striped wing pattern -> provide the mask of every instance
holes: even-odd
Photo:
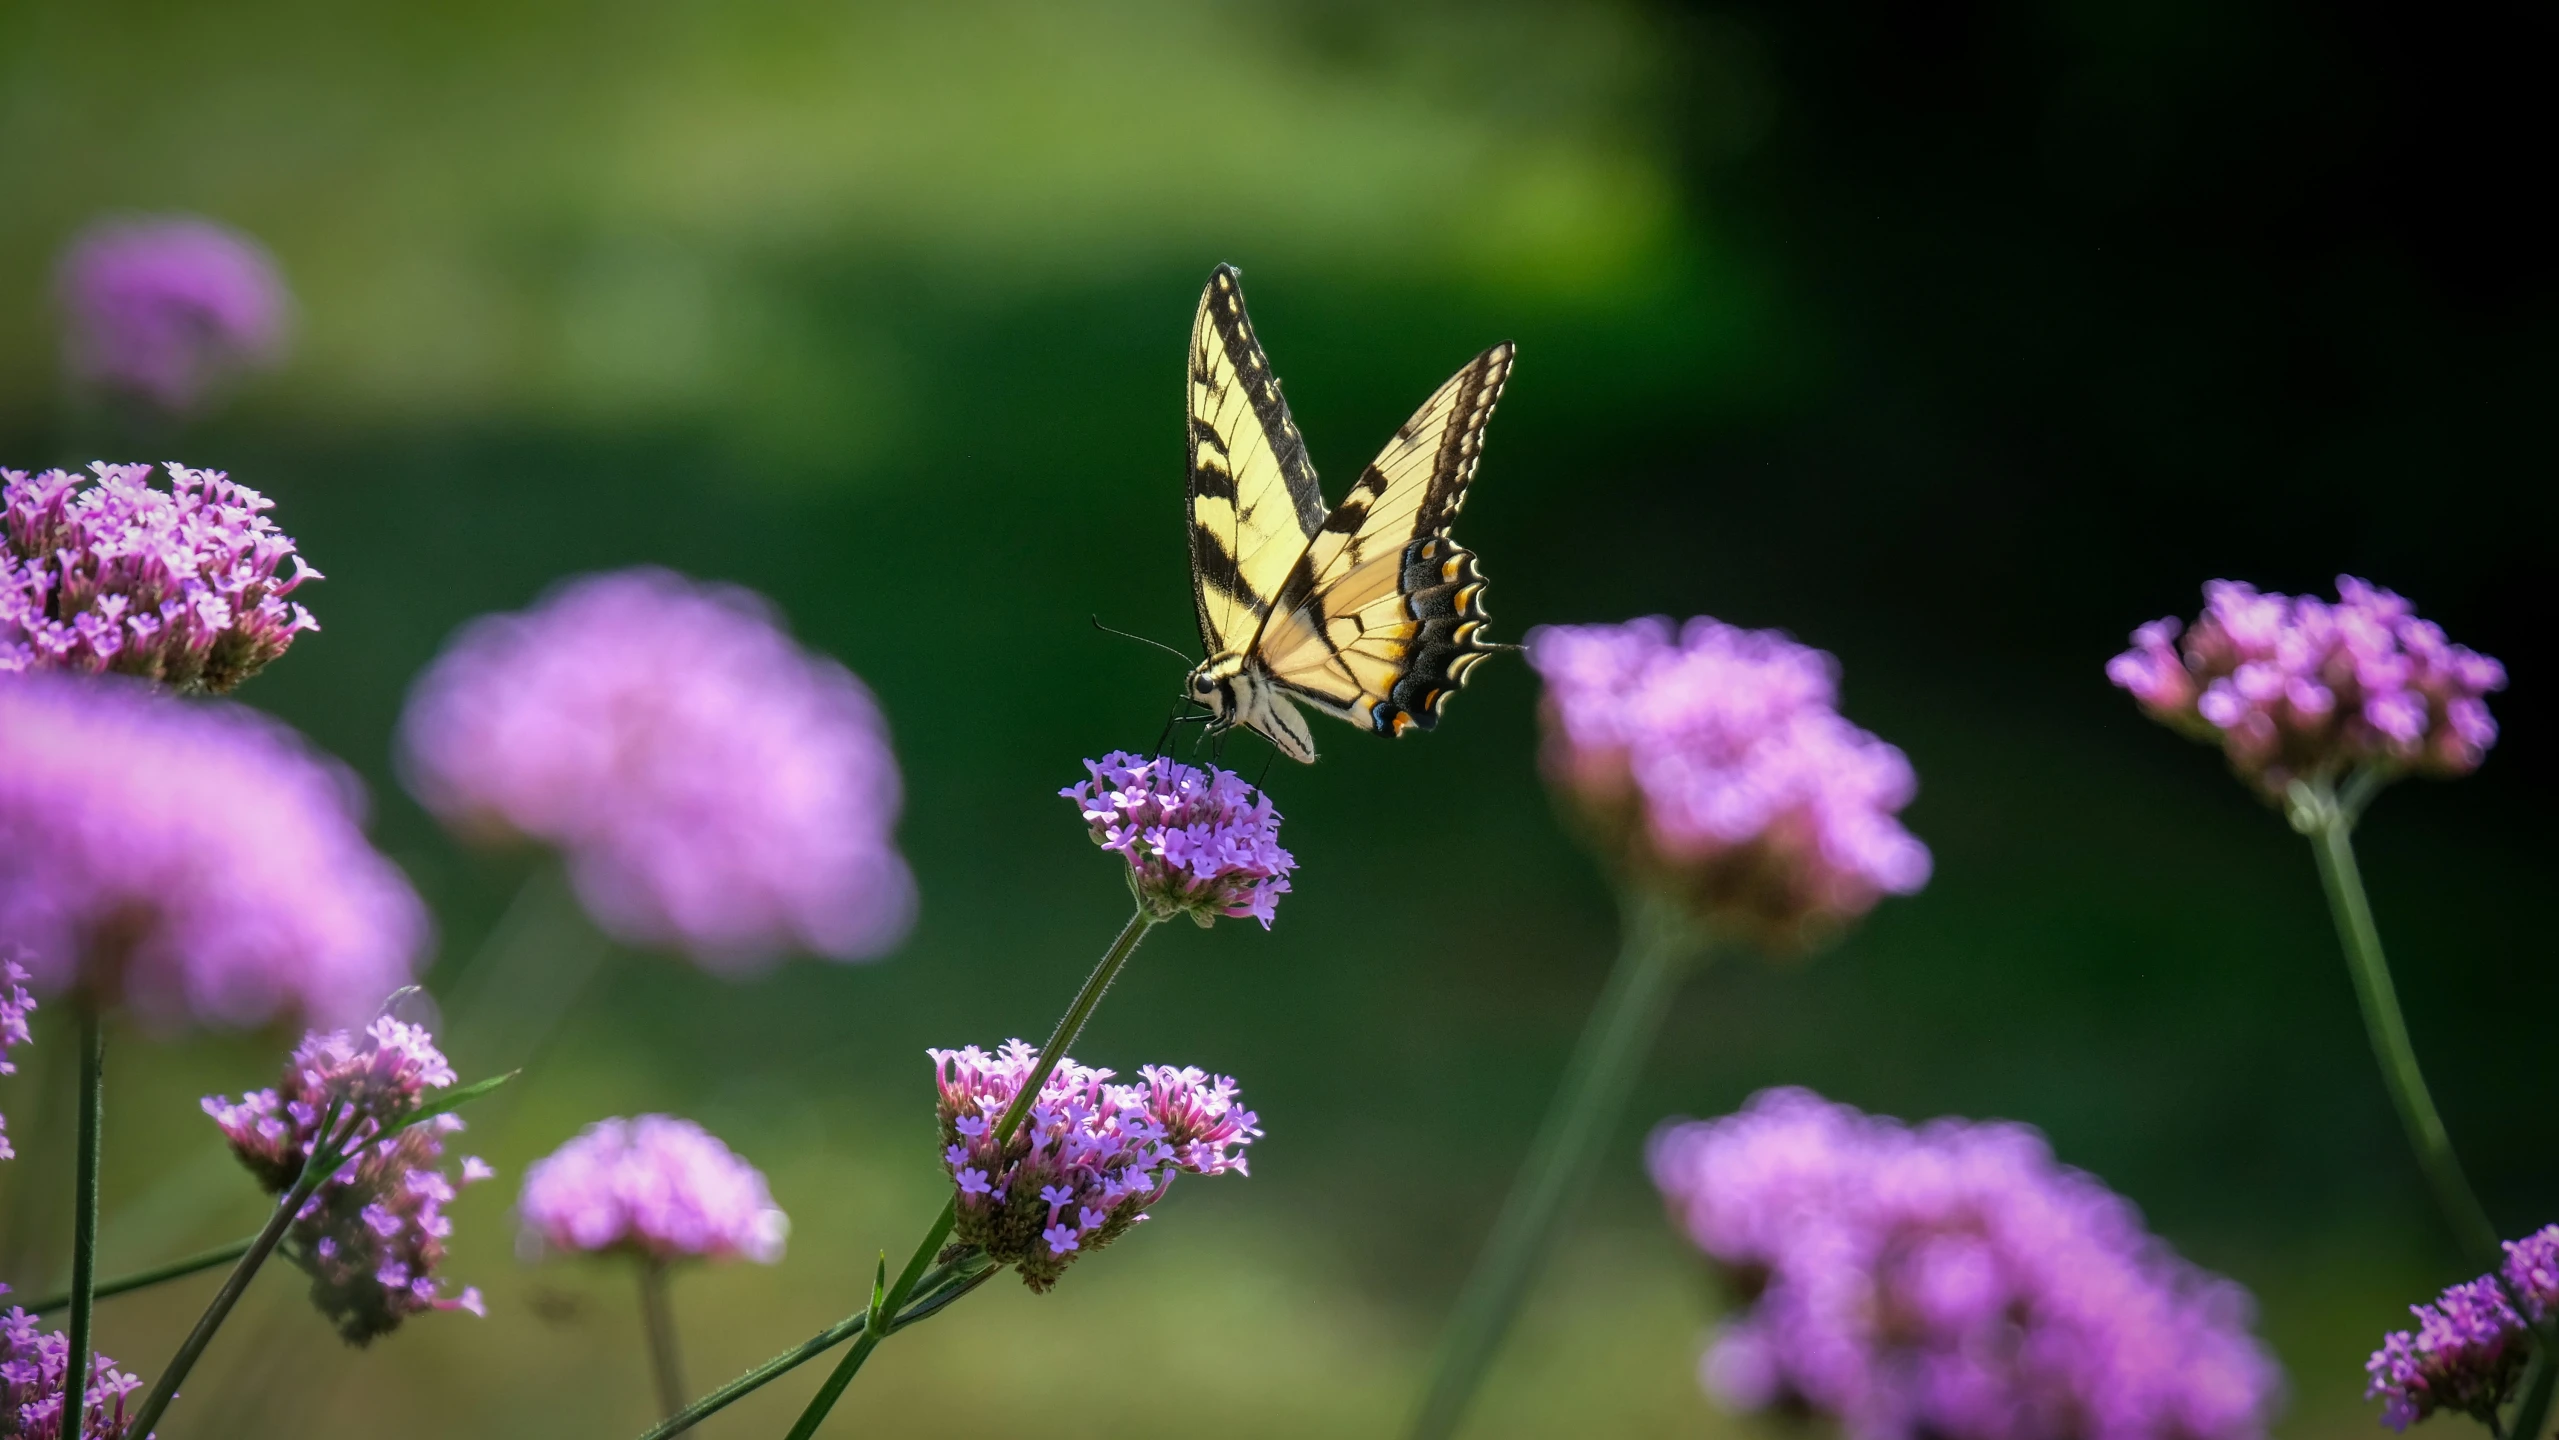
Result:
[[[1201,296],[1190,344],[1188,388],[1188,506],[1195,603],[1203,645],[1208,653],[1248,650],[1282,585],[1327,516],[1316,477],[1272,369],[1251,328],[1234,268],[1220,265]]]

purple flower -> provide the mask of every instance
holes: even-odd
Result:
[[[870,693],[843,667],[795,646],[764,601],[737,587],[701,585],[664,570],[641,568],[571,580],[525,613],[486,617],[468,626],[414,688],[400,731],[407,784],[426,806],[464,834],[532,836],[562,849],[579,897],[604,930],[630,943],[679,947],[716,971],[741,972],[795,949],[846,960],[878,956],[902,939],[915,914],[914,882],[892,839],[902,788],[883,719]]]
[[[1242,1151],[1261,1135],[1256,1115],[1237,1104],[1235,1081],[1189,1068],[1143,1067],[1144,1085],[1110,1085],[1113,1072],[1061,1059],[1008,1144],[996,1146],[994,1128],[1038,1062],[1037,1051],[1015,1039],[991,1056],[976,1047],[927,1051],[936,1064],[939,1115],[946,1165],[958,1189],[957,1240],[982,1246],[996,1262],[1013,1264],[1033,1291],[1047,1291],[1075,1258],[1105,1246],[1147,1217],[1147,1209],[1162,1199],[1177,1174],[1249,1173]]]
[[[87,477],[53,469],[36,476],[0,469],[0,671],[47,670],[131,674],[178,689],[226,693],[284,653],[300,632],[319,628],[302,604],[285,599],[307,580],[320,578],[264,513],[273,502],[219,473],[168,464],[169,490],[151,487],[151,466],[100,464]]]
[[[191,411],[216,380],[232,371],[269,366],[282,358],[291,299],[272,259],[260,244],[235,230],[201,218],[170,216],[127,219],[96,224],[71,242],[60,264],[57,295],[65,316],[65,366],[80,381],[137,397],[169,412]]]
[[[294,1009],[326,1022],[366,1015],[407,979],[427,932],[426,912],[400,872],[368,845],[359,827],[362,798],[353,777],[278,723],[236,706],[171,700],[124,681],[31,675],[0,678],[0,934],[22,943],[32,982],[41,992],[86,987],[102,1002],[123,1000],[150,1022],[250,1025]]]
[[[1700,616],[1675,629],[1664,616],[1613,626],[1546,626],[1528,636],[1529,658],[1546,682],[1544,769],[1610,858],[1638,882],[1671,890],[1710,928],[1729,930],[1776,948],[1795,948],[1867,912],[1885,894],[1915,894],[1930,876],[1930,853],[1896,818],[1916,792],[1916,776],[1903,754],[1838,715],[1836,661],[1773,631],[1746,631]]]
[[[312,1299],[348,1342],[361,1346],[423,1311],[459,1309],[486,1314],[475,1287],[447,1298],[436,1276],[452,1226],[444,1211],[459,1187],[443,1170],[443,1137],[465,1127],[450,1113],[400,1128],[434,1090],[451,1086],[455,1075],[426,1030],[384,1016],[360,1034],[311,1032],[294,1052],[277,1087],[231,1099],[209,1095],[202,1102],[237,1156],[270,1195],[289,1191],[324,1138],[349,1159],[317,1188],[287,1231],[281,1251],[312,1276]],[[494,1173],[474,1156],[464,1161],[461,1185]]]
[[[2177,646],[2180,624],[2172,616],[2134,631],[2134,647],[2107,664],[2108,679],[2131,694],[2152,718],[2223,749],[2234,771],[2268,797],[2281,800],[2293,781],[2331,782],[2365,767],[2455,777],[2477,768],[2498,734],[2483,698],[2507,683],[2499,662],[2449,642],[2440,627],[2417,618],[2409,601],[2350,576],[2338,577],[2339,601],[2261,593],[2241,582],[2218,580],[2205,585],[2206,607]]]
[[[2413,1329],[2390,1333],[2367,1363],[2367,1398],[2384,1400],[2383,1421],[2398,1431],[2441,1410],[2466,1414],[2494,1428],[2499,1407],[2512,1396],[2530,1352],[2531,1325],[2548,1318],[2559,1299],[2559,1226],[2548,1226],[2523,1240],[2504,1242],[2506,1260],[2498,1273],[2447,1287],[2433,1303],[2410,1307],[2417,1322]]]
[[[632,1119],[609,1118],[598,1122],[528,1169],[518,1204],[527,1249],[589,1252],[626,1251],[660,1261],[691,1257],[723,1259],[742,1257],[769,1265],[780,1259],[789,1220],[774,1203],[763,1175],[697,1123],[663,1115],[645,1115]]]
[[[1231,772],[1211,767],[1206,771],[1161,757],[1144,759],[1125,752],[1115,752],[1085,764],[1091,779],[1058,792],[1077,804],[1096,844],[1123,857],[1130,868],[1130,885],[1137,899],[1159,922],[1186,913],[1205,929],[1216,916],[1257,919],[1267,930],[1297,862],[1276,841],[1281,818],[1268,799]]]
[[[16,1067],[8,1060],[9,1051],[31,1039],[27,1016],[38,1004],[23,984],[30,974],[18,960],[25,952],[17,946],[0,944],[0,1077],[16,1073]],[[4,1116],[0,1116],[0,1160],[14,1158],[14,1151],[8,1141]]]
[[[60,1440],[63,1402],[70,1362],[68,1340],[62,1333],[41,1331],[37,1317],[14,1305],[0,1320],[0,1436],[12,1440]],[[127,1433],[126,1398],[142,1384],[138,1378],[117,1370],[108,1356],[92,1353],[81,1427],[82,1440],[123,1440]]]
[[[1915,1130],[1793,1088],[1758,1094],[1736,1116],[1664,1125],[1649,1142],[1649,1168],[1675,1219],[1734,1284],[1745,1305],[1715,1338],[1700,1368],[1707,1389],[1738,1410],[1794,1405],[1835,1417],[1854,1440],[2236,1440],[2262,1435],[2280,1397],[2280,1371],[2250,1331],[2246,1292],[2181,1260],[2146,1231],[2136,1210],[2093,1177],[2057,1164],[2039,1133],[2022,1125],[1941,1120]]]

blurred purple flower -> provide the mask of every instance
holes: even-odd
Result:
[[[16,1074],[16,1067],[8,1058],[10,1051],[31,1038],[27,1017],[38,1005],[24,985],[30,974],[19,961],[26,952],[13,945],[0,943],[0,1076]],[[0,1117],[0,1160],[13,1159],[15,1154],[7,1138],[5,1115]]]
[[[75,380],[132,395],[173,413],[192,410],[217,381],[233,371],[269,366],[283,358],[291,299],[271,256],[256,241],[226,226],[196,217],[166,216],[115,220],[94,225],[74,239],[59,264],[58,297],[65,319],[65,365]]]
[[[2132,648],[2110,661],[2105,672],[2156,720],[2223,749],[2234,771],[2269,798],[2281,800],[2293,780],[2332,781],[2371,766],[2456,778],[2478,767],[2498,734],[2483,697],[2505,687],[2506,673],[2498,661],[2449,642],[2439,626],[2418,619],[2405,599],[2351,576],[2339,576],[2339,601],[2261,593],[2241,582],[2218,580],[2205,585],[2206,606],[2178,647],[2179,622],[2171,616],[2136,629]]]
[[[400,872],[367,844],[360,827],[362,796],[354,777],[278,723],[233,705],[173,700],[120,680],[29,675],[0,678],[0,932],[25,945],[25,965],[39,991],[87,990],[101,1003],[124,1001],[149,1022],[252,1025],[293,1009],[328,1023],[363,1016],[407,979],[428,930],[424,909]]]
[[[902,787],[883,718],[869,691],[842,666],[795,646],[764,601],[737,587],[698,584],[665,570],[642,568],[573,579],[524,613],[484,617],[468,625],[416,685],[401,723],[403,775],[422,803],[464,835],[526,835],[560,847],[579,897],[604,930],[627,943],[675,946],[722,973],[744,972],[795,948],[846,961],[881,955],[904,937],[916,909],[913,879],[892,838]]]
[[[2530,1352],[2530,1326],[2549,1317],[2559,1300],[2559,1224],[2503,1246],[2507,1257],[2499,1273],[2448,1287],[2434,1303],[2410,1307],[2417,1324],[2410,1330],[2390,1333],[2367,1363],[2367,1398],[2384,1400],[2383,1421],[2397,1431],[2442,1410],[2466,1414],[2495,1430],[2498,1408],[2512,1396]]]
[[[37,1317],[14,1305],[0,1320],[0,1436],[12,1440],[60,1440],[66,1377],[70,1364],[66,1335],[40,1330]],[[93,1352],[81,1426],[82,1440],[123,1440],[127,1433],[126,1398],[142,1384],[138,1378],[117,1370],[110,1358]]]
[[[1003,1114],[1038,1062],[1037,1051],[1016,1039],[991,1056],[976,1047],[927,1051],[935,1063],[945,1164],[958,1190],[957,1239],[984,1247],[995,1262],[1015,1264],[1029,1289],[1046,1292],[1074,1259],[1104,1247],[1141,1221],[1170,1188],[1176,1174],[1249,1173],[1243,1150],[1262,1134],[1254,1114],[1237,1103],[1235,1081],[1186,1067],[1143,1066],[1142,1085],[1109,1085],[1113,1073],[1060,1058],[1017,1132],[999,1150],[994,1135]]]
[[[1212,767],[1206,771],[1161,757],[1148,759],[1114,751],[1098,761],[1085,761],[1091,779],[1058,792],[1076,803],[1096,845],[1121,855],[1130,867],[1130,885],[1139,902],[1159,921],[1187,913],[1204,929],[1218,916],[1255,919],[1269,929],[1279,897],[1289,892],[1294,857],[1276,842],[1281,818],[1267,798],[1232,773]]]
[[[227,692],[283,654],[299,633],[319,628],[303,605],[285,599],[307,580],[322,578],[264,514],[273,502],[219,473],[168,464],[169,490],[150,486],[151,466],[100,464],[87,477],[54,469],[35,476],[0,469],[0,671],[51,670],[131,674],[181,690]]]
[[[1758,1094],[1740,1113],[1714,1121],[1668,1123],[1649,1142],[1649,1168],[1675,1219],[1735,1284],[1746,1308],[1717,1335],[1700,1368],[1707,1389],[1738,1410],[1796,1405],[1836,1417],[1853,1440],[2237,1440],[2262,1435],[2280,1397],[2280,1374],[2266,1348],[2249,1333],[2250,1301],[2243,1289],[2184,1262],[2145,1230],[2136,1209],[2093,1177],[2057,1164],[2039,1133],[2022,1125],[1941,1120],[1915,1130],[1793,1088]]]
[[[295,1184],[330,1124],[329,1141],[350,1159],[317,1188],[287,1231],[281,1251],[312,1276],[312,1299],[348,1342],[360,1346],[396,1328],[412,1313],[456,1309],[486,1314],[476,1288],[446,1298],[436,1275],[453,1225],[443,1212],[458,1184],[442,1170],[443,1137],[465,1127],[449,1112],[400,1129],[431,1093],[454,1083],[454,1073],[426,1030],[385,1016],[360,1034],[312,1032],[293,1053],[278,1087],[231,1099],[209,1095],[201,1104],[266,1192],[281,1195]],[[463,1160],[460,1185],[495,1173],[474,1156]]]
[[[587,1252],[624,1251],[654,1260],[743,1257],[769,1265],[779,1260],[790,1225],[775,1204],[762,1174],[701,1126],[689,1120],[655,1114],[601,1120],[528,1169],[518,1204],[527,1249]]]
[[[1837,662],[1774,631],[1747,631],[1701,616],[1676,628],[1662,616],[1615,625],[1541,626],[1528,637],[1529,658],[1546,683],[1544,767],[1551,783],[1586,822],[1605,854],[1639,882],[1673,891],[1710,928],[1732,930],[1774,948],[1794,948],[1866,913],[1885,894],[1915,894],[1930,877],[1931,855],[1896,818],[1916,793],[1916,777],[1905,755],[1837,714]]]

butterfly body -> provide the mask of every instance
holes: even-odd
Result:
[[[1315,760],[1314,739],[1298,706],[1303,704],[1384,736],[1433,727],[1448,696],[1495,645],[1484,639],[1483,581],[1472,554],[1447,534],[1477,467],[1483,431],[1510,371],[1514,348],[1505,342],[1480,354],[1434,393],[1364,470],[1338,508],[1326,509],[1302,440],[1247,318],[1234,269],[1220,265],[1203,293],[1190,346],[1188,495],[1194,598],[1206,658],[1186,679],[1188,697],[1207,707],[1212,733],[1243,725],[1300,763]]]

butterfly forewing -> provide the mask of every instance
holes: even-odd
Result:
[[[1277,592],[1326,517],[1318,482],[1267,358],[1254,336],[1233,267],[1219,266],[1201,297],[1190,345],[1188,387],[1188,498],[1195,604],[1204,647],[1211,653],[1249,648]]]

